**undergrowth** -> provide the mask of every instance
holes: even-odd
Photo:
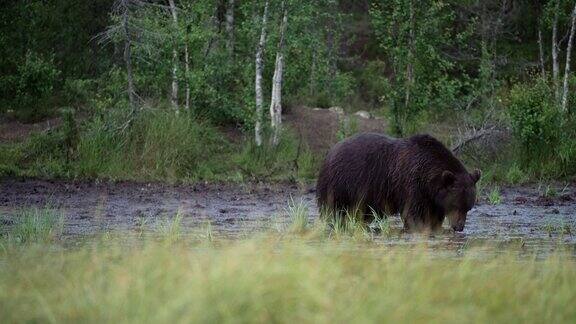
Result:
[[[318,159],[306,146],[287,132],[278,146],[274,148],[267,145],[256,147],[249,138],[238,143],[227,140],[221,131],[209,123],[196,119],[185,113],[176,114],[169,110],[144,109],[135,116],[121,110],[93,117],[79,127],[74,124],[44,133],[34,135],[25,142],[14,144],[0,144],[0,176],[28,176],[46,178],[123,180],[181,182],[214,181],[229,181],[236,182],[265,180],[270,181],[309,181],[315,178]],[[68,123],[74,123],[72,117]]]

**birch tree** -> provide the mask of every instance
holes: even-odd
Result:
[[[414,54],[414,45],[415,41],[414,37],[414,5],[412,0],[409,0],[409,22],[408,29],[409,27],[408,36],[408,54],[406,68],[406,75],[405,98],[405,109],[408,109],[410,106],[410,97],[412,85],[414,81],[414,68],[413,64]]]
[[[234,50],[234,14],[235,0],[228,0],[228,2],[226,10],[225,25],[227,37],[227,41],[226,46],[230,54],[233,54]]]
[[[190,67],[189,42],[190,26],[188,25],[186,29],[186,32],[184,46],[184,52],[185,74],[186,74],[185,81],[186,79],[185,84],[186,89],[185,96],[185,110],[188,111],[190,110],[190,80],[189,82],[190,76]]]
[[[544,79],[546,76],[545,62],[544,55],[543,41],[542,32],[542,25],[541,20],[538,25],[538,37],[539,57],[539,62],[541,73],[541,75]]]
[[[263,66],[263,57],[266,40],[266,29],[269,5],[269,1],[266,1],[262,18],[262,26],[259,40],[256,51],[255,74],[255,100],[256,104],[255,115],[255,142],[257,146],[262,146],[262,124],[263,102],[262,80]]]
[[[576,25],[576,3],[571,15],[571,26],[568,43],[567,45],[566,56],[565,69],[563,85],[562,100],[561,107],[563,112],[567,112],[568,90],[568,82],[570,70],[571,56],[572,50],[575,31]]]
[[[275,68],[272,83],[272,89],[270,110],[272,134],[271,143],[272,146],[277,146],[279,142],[281,130],[282,116],[281,118],[282,110],[282,101],[281,103],[284,62],[285,34],[288,22],[288,12],[284,2],[282,4],[283,12],[283,16],[280,27],[280,38],[276,55]]]
[[[171,97],[171,103],[174,109],[178,110],[178,92],[179,88],[178,81],[178,56],[179,58],[178,49],[178,41],[176,38],[174,41],[172,55],[173,63],[172,74]],[[177,10],[174,0],[169,0],[169,5],[174,27],[174,31],[177,36],[179,29],[178,23]]]
[[[559,86],[559,73],[558,50],[558,42],[557,38],[558,30],[559,6],[560,0],[555,0],[554,17],[552,23],[552,75],[556,102],[558,102],[560,97]]]
[[[371,21],[381,49],[389,59],[389,66],[392,70],[388,78],[390,89],[382,98],[390,103],[391,109],[393,130],[400,136],[414,126],[420,114],[431,107],[443,107],[453,106],[456,101],[454,93],[464,84],[450,75],[453,64],[442,51],[447,47],[455,44],[456,37],[448,27],[453,22],[449,7],[443,2],[431,1],[397,0],[377,1],[371,11]],[[427,23],[417,23],[424,20]]]

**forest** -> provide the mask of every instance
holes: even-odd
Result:
[[[576,301],[576,126],[576,0],[90,0],[0,0],[0,322],[76,322],[80,321],[161,322],[387,322],[574,322],[576,312],[566,306]],[[456,160],[473,180],[456,201],[472,201],[457,231],[439,199],[427,199],[429,216],[441,209],[440,233],[412,233],[407,226],[410,208],[389,208],[414,202],[415,196],[392,185],[398,201],[370,205],[371,193],[357,194],[358,207],[366,201],[366,210],[340,210],[326,216],[320,186],[325,166],[351,157],[334,157],[344,144],[366,132],[404,143],[427,133],[451,155],[438,161]],[[424,180],[404,161],[400,173],[412,176],[420,191],[438,179]],[[446,170],[437,177],[451,190],[462,185],[458,174]],[[368,179],[381,177],[375,169],[364,167]],[[339,204],[335,188],[325,200]],[[357,166],[352,163],[342,171],[352,174]]]
[[[362,122],[346,119],[358,111],[382,121],[376,123],[389,134],[402,137],[417,133],[431,133],[452,146],[469,162],[482,167],[489,181],[517,183],[530,180],[570,178],[576,171],[576,152],[573,115],[575,79],[570,64],[574,39],[573,1],[327,1],[168,1],[97,1],[79,3],[72,1],[20,1],[7,4],[2,12],[0,111],[4,120],[32,124],[53,118],[62,126],[14,146],[2,144],[1,174],[90,179],[188,181],[207,180],[313,179],[327,146],[316,145],[314,137],[327,144],[362,130]],[[330,108],[343,113],[328,134],[318,135],[300,131],[311,127],[310,108]],[[482,152],[468,157],[466,151]]]

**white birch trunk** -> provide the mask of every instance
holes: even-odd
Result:
[[[555,94],[555,99],[558,104],[560,96],[559,87],[559,73],[558,50],[558,43],[557,38],[558,22],[559,0],[556,0],[556,3],[554,16],[552,30],[552,62],[553,82]]]
[[[255,116],[255,142],[257,146],[262,146],[262,124],[263,102],[262,82],[263,64],[263,54],[265,46],[266,38],[266,31],[267,19],[268,13],[269,1],[266,1],[265,5],[264,12],[262,19],[262,27],[259,41],[256,52],[256,59],[255,66],[256,64],[255,79],[255,99],[256,103]]]
[[[567,112],[568,90],[568,84],[570,69],[571,54],[572,50],[575,31],[576,25],[576,3],[571,16],[571,25],[570,34],[567,47],[565,69],[563,87],[562,103],[561,106],[563,112]]]
[[[184,49],[185,71],[186,75],[185,80],[186,93],[185,94],[185,108],[188,112],[190,109],[190,71],[189,54],[188,43],[188,39],[186,38],[185,46]]]
[[[541,72],[541,75],[544,79],[546,76],[546,72],[545,68],[544,55],[543,43],[542,34],[542,27],[540,22],[538,29],[538,36],[539,56],[539,60]]]
[[[282,108],[281,101],[283,77],[284,59],[284,46],[288,15],[286,8],[284,10],[280,31],[280,39],[276,57],[275,68],[273,79],[271,101],[270,109],[272,134],[271,142],[272,146],[277,146],[280,138],[282,119],[281,121]],[[284,1],[282,6],[284,8]]]
[[[408,55],[408,59],[406,75],[406,80],[405,103],[405,109],[408,109],[410,104],[411,89],[413,82],[414,75],[413,70],[414,45],[414,11],[413,3],[414,2],[410,1],[409,6],[409,38]]]
[[[177,41],[175,41],[173,51],[173,59],[172,78],[171,97],[171,101],[173,108],[177,110],[178,108],[178,56]],[[169,0],[170,9],[174,25],[175,33],[179,32],[178,24],[177,11],[174,0]]]
[[[230,54],[233,54],[234,50],[234,12],[235,0],[228,0],[228,4],[226,10],[226,32],[228,37],[226,46]]]

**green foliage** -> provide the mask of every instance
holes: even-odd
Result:
[[[506,182],[512,184],[520,184],[526,182],[528,179],[527,175],[524,172],[517,164],[513,164],[508,170],[506,174]]]
[[[15,116],[24,121],[31,122],[46,116],[49,113],[50,101],[56,80],[60,72],[53,63],[53,59],[46,59],[36,53],[28,52],[23,60],[17,69],[16,74],[0,77],[0,85],[3,90],[1,103],[14,111]]]
[[[33,134],[27,141],[17,144],[1,144],[0,148],[3,158],[0,162],[0,176],[25,176],[125,180],[160,180],[174,182],[192,182],[200,180],[223,180],[234,181],[255,180],[278,180],[309,181],[315,178],[319,159],[304,143],[290,135],[285,136],[277,148],[265,147],[257,148],[251,142],[230,143],[225,139],[225,135],[209,123],[199,120],[184,112],[177,114],[169,109],[145,109],[133,115],[126,109],[110,109],[106,115],[96,116],[78,127],[72,109],[63,109],[63,124],[60,128],[44,133]]]
[[[392,91],[390,82],[384,73],[386,70],[386,62],[378,60],[368,62],[363,72],[359,77],[360,88],[364,97],[369,101],[369,103],[375,107],[381,108],[382,106],[387,104],[386,99]]]
[[[440,1],[427,1],[395,0],[393,1],[379,1],[375,3],[370,12],[371,21],[382,51],[389,57],[390,67],[394,75],[390,79],[390,91],[381,94],[384,101],[390,103],[393,125],[399,135],[404,135],[411,132],[409,128],[418,128],[419,120],[421,113],[434,107],[437,111],[448,110],[453,106],[463,86],[462,78],[453,77],[451,73],[454,69],[454,62],[442,55],[442,48],[451,45],[456,45],[455,40],[462,36],[452,29],[454,12],[448,4]]]
[[[488,201],[493,205],[497,205],[501,203],[502,201],[502,197],[500,192],[500,188],[497,186],[495,186],[490,192],[488,196]]]
[[[75,163],[77,175],[91,178],[105,177],[125,179],[141,178],[148,179],[164,179],[168,180],[210,178],[214,177],[216,173],[226,168],[225,161],[218,161],[218,155],[227,152],[228,147],[215,129],[192,118],[187,114],[175,115],[170,110],[160,111],[145,110],[134,116],[130,124],[121,123],[127,117],[122,115],[109,118],[97,118],[88,124],[78,143],[77,154]]]
[[[338,141],[344,140],[344,139],[354,135],[359,132],[358,131],[358,120],[356,117],[352,116],[348,116],[342,115],[342,116],[338,121],[339,125],[337,133],[337,137]]]
[[[68,83],[93,78],[110,67],[112,47],[99,48],[93,38],[106,27],[112,0],[76,1],[59,1],[27,0],[5,2],[0,13],[0,84],[0,113],[12,108],[16,117],[26,122],[39,120],[48,115],[53,114],[58,106],[79,103],[81,98],[69,93]]]
[[[525,164],[538,163],[545,160],[553,154],[558,140],[560,116],[558,112],[558,107],[554,104],[553,91],[544,80],[539,80],[533,84],[519,84],[513,87],[510,94],[510,98],[509,111],[512,123],[512,128],[522,147],[522,152]]]
[[[289,133],[285,133],[280,142],[276,147],[265,145],[259,147],[251,143],[247,144],[235,159],[238,166],[244,176],[251,180],[280,180],[285,179],[306,181],[314,179],[316,176],[319,160],[306,146],[302,139],[298,139]]]

